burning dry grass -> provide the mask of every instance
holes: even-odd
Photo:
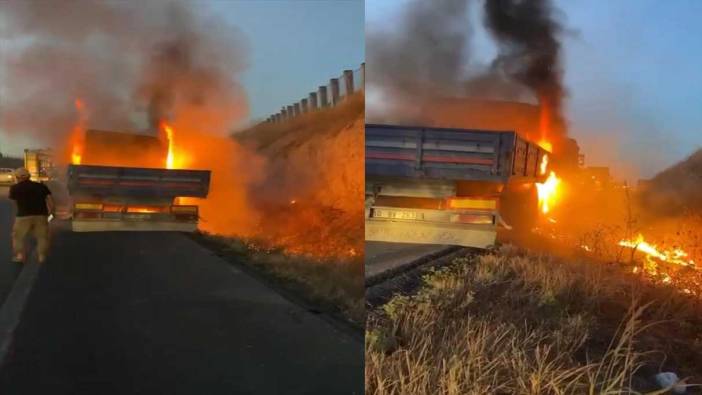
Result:
[[[694,328],[700,325],[701,304],[687,296],[640,282],[637,277],[614,265],[592,264],[524,253],[511,248],[503,248],[499,253],[477,257],[458,258],[451,266],[429,273],[424,279],[425,286],[414,296],[398,296],[370,315],[366,345],[366,390],[373,394],[464,394],[507,393],[552,394],[579,393],[617,394],[651,390],[650,375],[660,370],[673,370],[698,382],[702,377],[699,371],[702,342]]]
[[[646,281],[666,284],[686,294],[702,295],[702,239],[699,232],[702,222],[702,214],[690,210],[691,204],[672,206],[653,212],[645,203],[652,197],[650,188],[635,189],[609,182],[601,184],[590,181],[587,177],[568,175],[561,183],[561,191],[554,209],[545,215],[531,235],[504,234],[505,239],[526,247],[563,257],[590,257],[602,262],[610,262],[624,265],[628,271],[641,274]],[[690,179],[679,181],[684,184],[689,183]]]
[[[289,288],[314,304],[337,311],[361,326],[364,322],[363,225],[363,150],[364,100],[362,95],[355,95],[336,107],[307,114],[285,123],[264,124],[236,135],[236,141],[230,141],[240,158],[228,173],[214,173],[213,194],[203,203],[201,229],[217,236],[208,237],[217,249],[261,270],[285,288]],[[241,189],[242,182],[226,184],[229,180],[241,179],[233,170],[257,172],[255,180],[248,179]],[[214,161],[221,157],[217,153],[227,145],[218,144],[210,150]],[[232,162],[222,160],[217,169]],[[217,190],[228,185],[231,190]],[[237,202],[243,202],[243,206],[233,206]],[[247,227],[234,226],[245,222]]]
[[[699,274],[702,269],[699,265],[702,251],[698,229],[702,224],[702,218],[698,215],[691,215],[663,221],[657,221],[632,231],[622,227],[602,225],[581,235],[581,247],[593,255],[603,260],[638,265],[654,277],[664,277],[672,273],[694,277]],[[702,291],[702,282],[695,290]]]
[[[321,258],[360,259],[363,249],[363,188],[364,172],[363,157],[364,99],[362,94],[353,96],[337,107],[304,115],[287,123],[265,124],[236,136],[240,142],[265,160],[265,175],[251,193],[255,200],[252,204],[262,213],[257,232],[251,236],[269,246],[283,247],[287,252]]]
[[[603,195],[594,194],[587,206],[572,200],[563,203],[562,212],[553,213],[552,222],[543,221],[535,231],[536,237],[519,237],[518,244],[563,257],[587,257],[599,261],[619,264],[629,271],[640,274],[644,280],[654,283],[666,284],[680,292],[702,296],[702,239],[699,230],[702,225],[702,215],[690,212],[684,215],[655,218],[630,202],[622,193],[610,191],[606,196],[606,201],[602,200]],[[584,215],[574,215],[569,212],[588,214]]]

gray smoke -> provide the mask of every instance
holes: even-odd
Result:
[[[461,78],[468,53],[467,48],[469,36],[469,28],[466,22],[468,13],[467,0],[445,0],[427,1],[415,0],[404,14],[399,30],[393,32],[379,31],[370,32],[367,37],[368,60],[367,64],[369,84],[403,94],[423,92],[423,94],[444,94],[455,91],[455,84]]]
[[[564,95],[559,37],[562,31],[557,14],[549,0],[473,0],[443,0],[431,1],[415,0],[408,5],[397,28],[392,31],[371,31],[367,38],[369,87],[380,89],[394,99],[456,97],[537,102],[550,108],[553,115],[552,125],[560,133],[565,133],[565,123],[561,114],[561,106]],[[471,58],[470,43],[473,30],[469,23],[469,13],[475,10],[472,5],[483,5],[485,12],[484,25],[498,46],[499,53],[488,66],[479,67]]]
[[[0,128],[4,133],[28,135],[50,144],[62,143],[77,118],[73,102],[78,97],[85,103],[89,127],[119,130],[154,128],[159,120],[173,116],[175,112],[188,106],[201,107],[215,104],[220,108],[232,107],[231,123],[246,113],[246,103],[243,91],[235,78],[246,66],[246,45],[241,33],[217,19],[206,19],[190,8],[191,3],[184,1],[131,2],[102,0],[78,0],[55,2],[36,0],[0,0],[0,35],[4,43],[1,66],[5,71]],[[147,113],[148,125],[143,121]]]

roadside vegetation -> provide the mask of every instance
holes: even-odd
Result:
[[[363,266],[361,258],[347,259],[324,259],[298,255],[290,255],[281,248],[262,248],[257,242],[201,233],[195,236],[196,240],[213,250],[224,259],[234,264],[243,265],[265,279],[270,284],[308,305],[315,310],[346,320],[361,329],[365,322],[365,296]]]
[[[258,164],[246,169],[253,177],[241,193],[246,203],[241,210],[230,210],[231,221],[219,221],[215,218],[205,218],[201,223],[203,232],[195,238],[232,263],[252,270],[288,297],[304,303],[309,309],[340,318],[353,324],[361,335],[365,323],[363,247],[363,156],[364,96],[360,93],[345,98],[339,105],[306,113],[285,122],[263,123],[231,136],[256,157]],[[228,225],[237,217],[248,217],[247,226],[240,229]],[[210,228],[207,223],[222,222],[222,227]]]
[[[583,258],[557,259],[550,255],[534,254],[508,245],[487,255],[458,257],[451,265],[425,273],[422,288],[412,295],[397,295],[387,303],[369,312],[366,341],[366,392],[370,394],[590,394],[659,393],[653,377],[658,372],[673,371],[688,384],[702,382],[702,304],[698,298],[666,284],[654,282],[635,273],[626,265]],[[686,393],[697,393],[698,387],[689,387]]]

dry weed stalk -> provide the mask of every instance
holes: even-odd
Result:
[[[634,393],[631,381],[641,364],[642,354],[635,349],[635,338],[652,324],[642,324],[642,319],[649,306],[632,302],[608,348],[599,354],[589,355],[583,363],[574,357],[582,354],[593,329],[592,319],[584,309],[576,307],[599,302],[621,292],[595,269],[572,270],[577,267],[593,267],[589,265],[559,265],[549,257],[521,255],[508,247],[498,254],[456,261],[454,265],[429,273],[425,278],[425,286],[417,295],[396,297],[384,307],[384,313],[370,321],[366,347],[366,389],[368,394],[611,394]]]

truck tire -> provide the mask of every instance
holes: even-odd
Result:
[[[526,232],[531,231],[536,224],[538,217],[538,194],[535,185],[521,185],[517,187],[507,187],[500,196],[500,213],[505,223],[512,227],[513,231],[522,232]]]

